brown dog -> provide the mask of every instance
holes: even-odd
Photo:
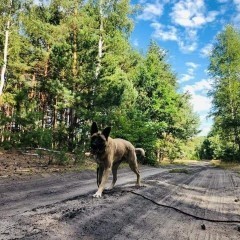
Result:
[[[131,169],[137,176],[137,180],[136,185],[140,187],[140,174],[138,168],[136,153],[137,152],[143,156],[145,155],[143,148],[137,148],[135,149],[133,145],[128,141],[121,139],[112,139],[109,135],[112,127],[107,127],[101,132],[98,131],[97,123],[93,122],[91,129],[91,154],[93,154],[98,164],[97,179],[98,191],[92,197],[101,197],[109,176],[109,175],[112,170],[113,178],[112,183],[109,189],[113,188],[116,182],[117,178],[117,170],[120,164],[124,160],[128,162]]]

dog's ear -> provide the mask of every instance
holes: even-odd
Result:
[[[107,141],[111,130],[111,127],[106,127],[102,132],[102,133],[105,137]]]
[[[93,122],[91,128],[91,135],[93,135],[93,134],[98,132],[98,130],[97,123],[95,122]]]

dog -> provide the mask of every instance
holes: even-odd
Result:
[[[140,155],[145,156],[145,151],[141,148],[135,148],[130,142],[123,139],[118,138],[114,139],[109,136],[112,127],[106,127],[101,133],[98,129],[97,123],[93,122],[91,127],[90,154],[93,155],[98,165],[97,172],[97,182],[98,188],[97,192],[92,197],[100,198],[107,182],[110,173],[112,170],[113,178],[110,188],[107,190],[111,190],[114,186],[117,180],[117,171],[120,164],[124,161],[128,162],[131,169],[137,176],[136,186],[141,186],[140,177],[140,173],[138,167],[136,152]]]

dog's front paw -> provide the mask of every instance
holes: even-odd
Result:
[[[135,186],[136,188],[140,188],[145,187],[145,185],[141,183],[136,183]]]
[[[92,196],[95,198],[101,198],[102,197],[102,193],[97,192]]]
[[[104,191],[112,191],[113,189],[113,187],[111,186],[107,188],[106,187]]]

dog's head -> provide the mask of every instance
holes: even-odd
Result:
[[[97,122],[93,122],[91,128],[91,141],[90,145],[91,149],[91,153],[97,155],[95,154],[99,154],[104,153],[108,142],[108,138],[111,130],[111,127],[106,127],[101,133],[98,129],[98,127],[96,123]]]

